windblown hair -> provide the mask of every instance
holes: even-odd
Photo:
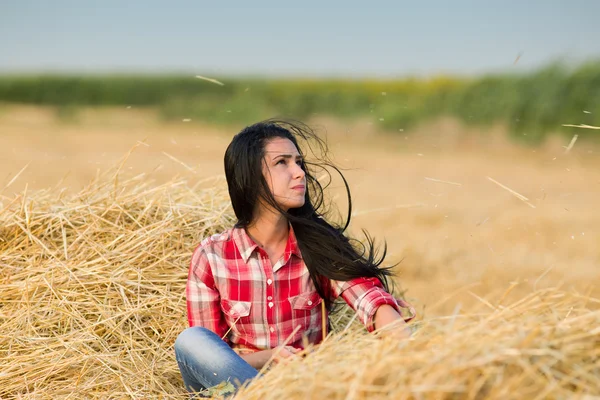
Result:
[[[311,128],[301,122],[270,119],[246,127],[233,138],[225,153],[224,164],[228,189],[234,212],[238,220],[235,227],[246,228],[252,223],[255,207],[261,199],[284,215],[291,223],[304,261],[317,291],[325,301],[328,308],[332,310],[332,304],[328,279],[346,281],[361,277],[377,277],[389,291],[388,277],[392,276],[391,267],[380,267],[386,255],[387,247],[385,243],[383,253],[378,257],[373,238],[363,231],[366,237],[366,245],[357,240],[348,238],[344,233],[350,223],[352,211],[352,201],[349,186],[341,171],[329,160],[327,145]],[[305,173],[306,183],[305,201],[302,207],[283,210],[276,202],[262,173],[262,166],[265,147],[268,141],[275,138],[289,139],[295,146],[303,159],[301,167]],[[324,191],[332,180],[328,168],[335,170],[340,176],[345,186],[348,202],[348,211],[345,220],[339,225],[327,220],[330,210],[326,209]],[[298,138],[306,143],[316,160],[308,161],[298,143]],[[329,177],[328,184],[323,186],[316,177],[316,170],[321,170]]]

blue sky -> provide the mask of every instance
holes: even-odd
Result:
[[[0,5],[0,71],[21,72],[57,71],[74,72],[109,72],[122,71],[161,72],[166,71],[210,75],[314,76],[385,77],[414,75],[421,76],[444,73],[465,75],[504,70],[537,68],[555,59],[574,64],[600,57],[600,0],[545,1],[534,0],[470,1],[314,1],[306,0],[294,2],[270,1],[237,2],[233,1],[122,1],[106,0],[97,2],[57,0],[51,1],[3,0]],[[513,65],[517,55],[522,52],[519,62]]]

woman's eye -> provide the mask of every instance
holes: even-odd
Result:
[[[279,164],[285,164],[285,161],[286,160],[283,159],[279,160],[276,164],[276,165]]]

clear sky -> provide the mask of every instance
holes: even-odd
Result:
[[[134,71],[151,72],[181,72],[205,75],[246,75],[375,76],[384,77],[446,73],[463,75],[502,70],[536,68],[555,59],[577,64],[588,59],[600,59],[600,0],[495,0],[330,1],[172,1],[0,0],[0,72],[36,72],[41,71],[96,72]],[[519,53],[523,53],[517,64],[513,65]]]

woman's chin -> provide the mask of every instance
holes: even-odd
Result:
[[[296,209],[301,207],[306,203],[303,201],[300,201],[296,202],[291,202],[285,205],[284,208],[285,209],[289,210],[288,211],[292,209]]]

